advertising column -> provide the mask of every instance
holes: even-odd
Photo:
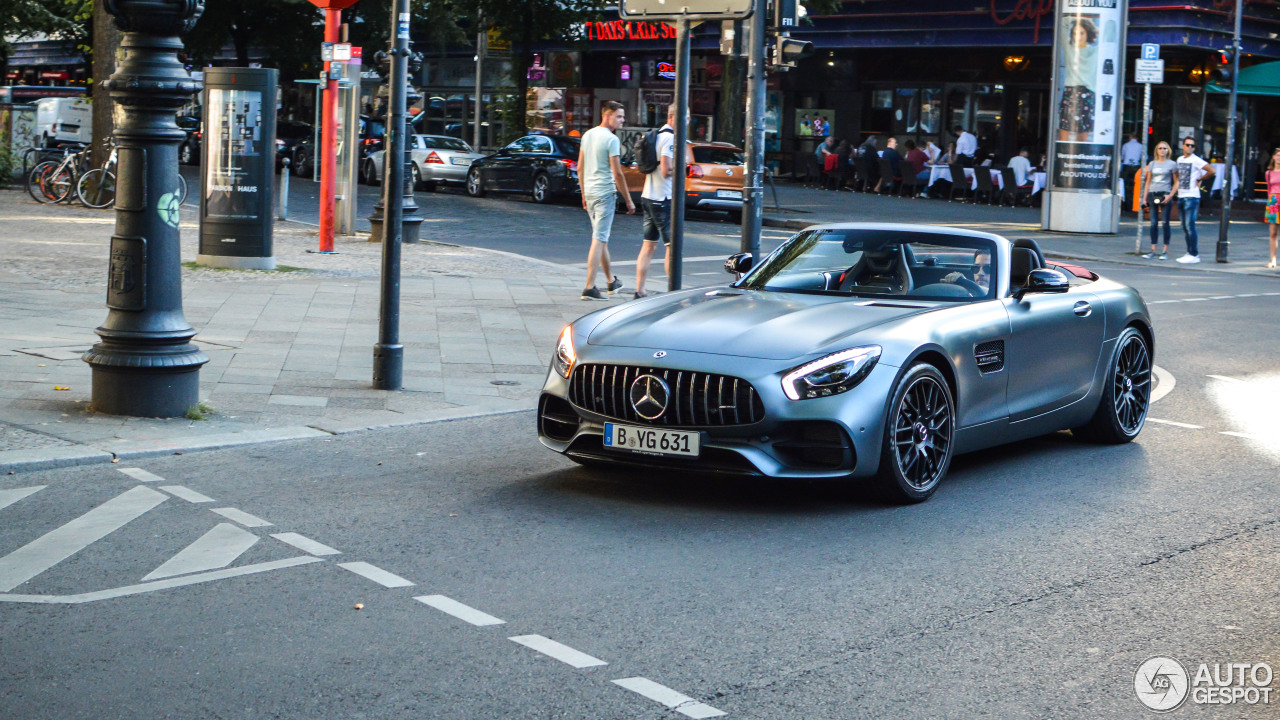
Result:
[[[1085,233],[1116,233],[1118,225],[1120,205],[1117,189],[1124,78],[1127,0],[1061,0],[1057,5],[1054,47],[1053,110],[1051,114],[1048,187],[1042,210],[1042,228],[1053,231]]]

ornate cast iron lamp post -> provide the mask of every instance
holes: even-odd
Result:
[[[184,48],[179,36],[192,28],[204,9],[204,0],[105,0],[105,7],[124,34],[120,48],[125,55],[106,85],[120,112],[114,133],[119,149],[115,231],[111,239],[107,297],[108,317],[95,333],[102,339],[83,358],[92,368],[92,408],[100,412],[130,416],[179,417],[198,402],[199,369],[209,358],[189,341],[196,333],[183,315],[180,272],[178,148],[185,135],[175,124],[175,113],[201,86],[190,78],[176,54]]]

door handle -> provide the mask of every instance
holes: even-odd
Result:
[[[1092,309],[1091,305],[1085,301],[1079,301],[1075,303],[1073,310],[1074,314],[1079,317],[1087,317],[1091,315]]]

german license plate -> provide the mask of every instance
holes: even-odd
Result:
[[[464,166],[468,166],[471,164],[471,160],[467,158],[460,158],[454,157],[450,159],[451,164],[456,165]]]
[[[604,435],[604,446],[610,449],[662,456],[698,457],[699,453],[700,433],[694,432],[667,430],[606,423]]]
[[[741,191],[729,190],[717,190],[717,198],[741,200],[743,196]]]

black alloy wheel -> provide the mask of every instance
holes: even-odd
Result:
[[[416,163],[412,163],[411,166],[411,179],[412,183],[411,188],[414,190],[418,190],[422,183],[421,177],[421,173]]]
[[[947,472],[953,454],[956,412],[950,389],[938,369],[928,363],[918,363],[910,368],[899,382],[890,404],[880,470],[882,490],[888,499],[897,502],[920,502],[931,496]]]
[[[467,177],[466,188],[468,195],[478,198],[484,196],[485,192],[482,182],[479,168],[472,168],[468,173]]]
[[[180,146],[179,155],[180,164],[189,165],[194,162],[194,150],[189,142],[185,142]]]
[[[1132,441],[1142,431],[1150,406],[1153,373],[1150,350],[1145,336],[1131,325],[1123,331],[1117,342],[1098,409],[1088,423],[1072,430],[1073,435],[1087,441],[1108,444],[1120,444]]]
[[[549,176],[544,173],[540,173],[534,177],[532,192],[532,198],[536,203],[543,204],[550,202],[553,198],[551,190],[551,182]]]
[[[293,163],[293,170],[296,177],[307,177],[311,175],[311,158],[308,152],[298,152]]]

